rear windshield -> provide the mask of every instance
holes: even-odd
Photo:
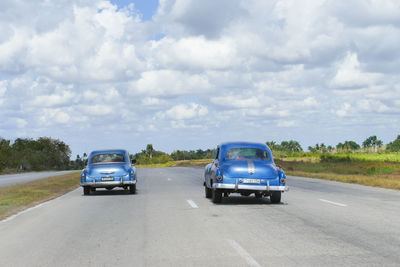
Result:
[[[232,148],[227,151],[225,157],[227,160],[232,159],[246,159],[265,160],[269,160],[269,155],[267,151],[262,149],[254,148]]]
[[[125,162],[125,158],[123,154],[115,153],[105,153],[104,154],[100,154],[94,155],[91,159],[91,163],[93,164],[98,163],[102,163],[119,162]]]

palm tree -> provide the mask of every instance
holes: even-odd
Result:
[[[154,150],[152,144],[148,144],[146,148],[146,153],[150,156],[148,157],[152,158],[152,155]]]

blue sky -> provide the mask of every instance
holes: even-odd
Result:
[[[261,0],[218,0],[188,1],[176,0],[149,1],[67,0],[53,1],[40,0],[0,2],[0,137],[13,140],[19,137],[32,138],[47,136],[62,140],[70,145],[74,156],[96,149],[107,148],[125,148],[134,154],[151,142],[156,149],[171,152],[175,149],[214,148],[218,143],[231,140],[266,141],[298,140],[304,148],[322,142],[330,146],[350,139],[360,143],[371,135],[377,135],[385,144],[395,139],[400,131],[400,3],[396,0],[368,1],[361,0],[347,1],[319,0],[300,1],[290,0],[265,1]]]
[[[158,0],[112,0],[111,3],[115,4],[120,8],[126,7],[127,6],[132,3],[133,3],[135,7],[143,16],[143,20],[147,21],[151,20],[158,7]]]

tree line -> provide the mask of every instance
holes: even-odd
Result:
[[[36,140],[32,139],[17,138],[11,145],[11,141],[6,139],[0,138],[0,171],[7,169],[11,169],[25,171],[56,170],[68,169],[70,166],[70,161],[71,151],[68,145],[59,140],[46,137],[41,137]]]
[[[308,151],[315,153],[322,153],[335,151],[340,153],[353,152],[368,152],[372,153],[377,152],[381,152],[384,150],[390,152],[400,152],[400,135],[393,141],[389,143],[384,146],[383,141],[378,139],[375,135],[367,138],[363,141],[361,145],[360,145],[354,141],[346,141],[338,143],[335,147],[327,146],[323,143],[308,147]]]
[[[77,155],[75,160],[70,160],[71,152],[69,146],[60,140],[47,137],[41,137],[37,139],[21,138],[16,139],[12,144],[10,140],[4,139],[0,137],[0,171],[7,169],[26,171],[55,170],[70,169],[83,169],[86,165],[88,156],[85,152],[82,156]],[[315,153],[336,152],[340,153],[353,152],[380,152],[384,151],[393,152],[400,152],[400,134],[396,139],[384,146],[382,141],[375,136],[371,136],[365,139],[361,145],[353,141],[346,141],[338,143],[335,147],[322,143],[307,147],[309,152]],[[209,159],[215,157],[216,149],[176,150],[169,154],[158,150],[154,149],[152,144],[148,144],[141,152],[131,155],[131,158],[136,160],[138,164],[152,164],[165,163],[170,161],[202,159]],[[304,152],[299,142],[294,140],[278,142],[272,141],[265,142],[273,151],[277,152],[291,153]]]

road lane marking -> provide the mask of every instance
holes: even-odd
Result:
[[[44,202],[37,205],[29,208],[25,210],[21,211],[18,213],[12,215],[0,221],[0,223],[5,223],[10,221],[21,215],[29,212],[36,209],[44,206],[48,204],[50,202],[48,201],[46,202]]]
[[[199,208],[196,203],[192,200],[187,200],[188,204],[193,208]]]
[[[344,204],[335,202],[323,199],[319,199],[320,201],[335,205],[343,207],[345,207],[348,205]]]
[[[234,240],[228,240],[230,244],[242,258],[246,261],[249,266],[254,266],[261,267],[261,266],[251,255]]]
[[[167,178],[168,182],[169,181],[173,180],[171,178]]]

